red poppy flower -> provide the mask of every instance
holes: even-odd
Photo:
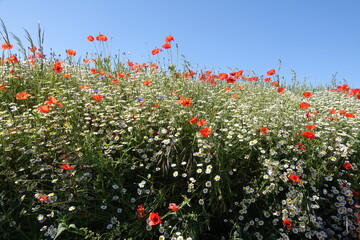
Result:
[[[63,69],[62,66],[62,62],[60,61],[55,63],[54,62],[53,68],[54,72],[61,73]]]
[[[286,219],[283,220],[283,225],[289,228],[292,227],[292,222],[290,220]]]
[[[64,78],[68,78],[72,75],[70,74],[64,74],[63,76]]]
[[[301,179],[295,174],[290,174],[288,177],[291,181],[296,182],[297,182],[297,183],[301,181]]]
[[[341,86],[337,86],[337,88],[335,90],[339,92],[344,92],[345,93],[349,91],[350,89],[348,85],[349,84],[345,84]]]
[[[258,77],[251,77],[246,79],[249,81],[257,81],[258,79]]]
[[[231,77],[228,77],[226,80],[227,83],[235,83],[236,81],[237,80]]]
[[[303,95],[304,97],[309,98],[313,95],[312,94],[311,92],[304,92]]]
[[[155,64],[157,63],[153,63],[149,66],[152,68],[158,69],[160,67]]]
[[[224,73],[219,73],[218,76],[220,80],[224,80],[228,78],[228,74]]]
[[[355,118],[356,117],[355,114],[351,113],[347,113],[344,115],[348,118]]]
[[[261,127],[260,130],[260,134],[264,135],[270,130],[266,127]]]
[[[197,122],[197,118],[195,116],[189,120],[189,123],[193,124]]]
[[[207,123],[204,119],[200,119],[196,124],[199,126],[202,126],[206,124]]]
[[[189,80],[191,78],[195,75],[197,74],[193,71],[191,69],[189,72],[185,72],[183,75],[185,78],[185,80]]]
[[[81,86],[78,88],[83,89],[89,87],[89,86],[90,85],[86,84]]]
[[[298,143],[294,145],[298,148],[296,149],[302,150],[306,150],[305,146],[301,143]]]
[[[348,163],[344,163],[343,166],[344,168],[348,170],[352,168],[353,167],[352,164],[347,162]]]
[[[94,37],[90,35],[87,37],[87,41],[91,41],[90,42],[94,41]]]
[[[271,78],[269,77],[265,78],[264,77],[264,82],[270,82],[271,80]]]
[[[66,53],[70,56],[75,56],[76,55],[76,51],[71,49],[67,49],[69,50],[66,50]]]
[[[47,99],[44,103],[49,106],[53,106],[58,105],[61,107],[62,105],[63,104],[59,103],[57,99],[53,97],[49,96],[51,97],[48,97],[48,101]]]
[[[117,76],[121,78],[124,78],[125,76],[125,74],[119,73],[117,73]]]
[[[188,107],[192,106],[193,102],[192,104],[192,99],[190,98],[186,98],[182,100],[181,103],[182,105]]]
[[[174,212],[178,211],[179,209],[179,207],[174,203],[170,203],[168,209],[169,209]]]
[[[64,164],[60,167],[65,170],[70,170],[74,169],[74,166],[70,166],[69,164]]]
[[[31,55],[27,58],[29,59],[29,63],[33,63],[31,64],[35,65],[34,57],[35,56]],[[1,64],[1,59],[0,62]]]
[[[244,70],[242,70],[235,72],[231,72],[230,75],[231,76],[235,78],[241,78],[243,73],[244,73]]]
[[[279,82],[277,81],[272,82],[271,83],[270,82],[271,86],[279,87]]]
[[[270,76],[275,74],[275,69],[274,69],[267,71],[267,76]]]
[[[353,191],[352,193],[355,198],[359,198],[360,195],[359,192]],[[360,212],[358,216],[360,217]]]
[[[46,105],[52,106],[56,104],[58,102],[56,98],[50,96],[50,97],[47,98],[49,99],[44,102]]]
[[[315,134],[311,132],[306,131],[301,133],[302,136],[311,139],[309,140],[313,140],[315,138]]]
[[[10,55],[9,58],[6,58],[5,61],[9,61],[15,64],[18,63],[18,60],[16,56],[14,55]]]
[[[142,218],[146,216],[144,205],[140,204],[139,206],[138,204],[137,211],[137,216],[138,218]]]
[[[156,102],[154,104],[153,102],[153,107],[160,107],[160,104]]]
[[[45,194],[41,195],[37,198],[39,202],[40,201],[42,203],[47,201],[49,198],[49,196]]]
[[[282,94],[284,92],[285,88],[283,87],[279,87],[277,90],[278,93]]]
[[[165,37],[165,42],[170,43],[168,42],[174,41],[174,37],[171,35]]]
[[[31,96],[32,95],[28,94],[25,90],[24,92],[17,93],[16,95],[16,99],[19,100],[24,100]]]
[[[337,112],[341,115],[345,115],[346,114],[346,110],[340,110]]]
[[[153,54],[151,55],[156,55],[157,54],[162,50],[158,48],[154,49],[153,49],[151,53]]]
[[[330,110],[329,111],[330,114],[335,114],[336,112],[336,110],[334,109]]]
[[[3,44],[2,42],[1,48],[4,50],[9,50],[13,48],[13,45],[9,44],[11,43],[5,42]]]
[[[143,83],[144,86],[152,86],[151,82],[149,81],[151,80],[145,80]]]
[[[108,40],[106,36],[101,34],[97,36],[96,35],[96,40],[101,41],[107,41]]]
[[[36,53],[36,54],[38,58],[40,58],[45,59],[45,55],[43,53],[39,52]]]
[[[212,131],[211,128],[202,128],[204,129],[200,129],[200,133],[202,137],[204,137],[208,136],[211,132]]]
[[[316,125],[306,125],[305,127],[310,130],[312,130],[316,128]]]
[[[161,218],[158,214],[159,213],[155,213],[154,212],[150,213],[150,214],[148,218],[149,222],[147,223],[151,226],[158,225],[156,224],[162,223]]]
[[[169,43],[164,43],[166,44],[162,45],[162,48],[167,49],[171,48],[171,44]]]
[[[356,88],[358,89],[352,89],[348,95],[346,96],[351,96],[360,94],[360,88]]]
[[[48,113],[50,111],[50,107],[47,105],[42,105],[37,108],[40,112],[44,113]]]
[[[32,52],[34,52],[38,49],[34,46],[30,48],[29,46],[29,50]]]
[[[305,109],[309,108],[310,105],[308,104],[309,103],[303,102],[299,104],[299,106],[301,109]]]
[[[102,100],[103,96],[104,95],[92,95],[92,98],[96,101],[98,102]]]
[[[93,68],[90,69],[90,70],[92,74],[96,74],[97,73],[97,69]]]

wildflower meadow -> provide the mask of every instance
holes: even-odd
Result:
[[[84,44],[88,44],[91,53],[84,57],[79,57],[75,49],[66,49],[60,54],[44,52],[44,35],[40,25],[34,37],[25,29],[26,42],[9,32],[2,21],[0,68],[0,239],[99,239],[169,239],[173,240],[222,239],[359,239],[360,229],[360,120],[360,90],[344,84],[333,83],[328,86],[313,86],[299,83],[295,80],[285,82],[277,69],[267,69],[257,74],[239,69],[227,72],[216,72],[205,69],[195,69],[186,61],[176,60],[176,36],[159,36],[159,42],[163,46],[149,52],[149,62],[136,64],[122,55],[114,55],[109,52],[108,36],[94,34],[84,38]]]

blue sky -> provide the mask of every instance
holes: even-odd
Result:
[[[167,54],[163,52],[156,56],[149,55],[151,50],[162,45],[166,35],[173,35],[179,51],[192,65],[194,70],[204,69],[228,73],[232,70],[246,70],[253,71],[258,75],[263,75],[270,69],[278,69],[281,59],[281,70],[279,74],[289,82],[292,77],[292,70],[296,71],[297,79],[301,82],[305,79],[314,85],[331,83],[332,75],[336,73],[338,82],[345,79],[351,88],[360,88],[360,0],[336,0],[270,0],[183,0],[179,1],[147,0],[128,1],[118,0],[75,0],[71,1],[65,0],[54,1],[44,0],[0,0],[0,17],[5,23],[9,31],[20,37],[25,35],[22,29],[26,29],[36,38],[38,21],[45,32],[45,53],[53,49],[56,53],[64,55],[67,48],[77,50],[77,57],[84,57],[86,52],[95,52],[94,44],[86,41],[88,35],[106,34],[112,40],[108,42],[113,52],[130,52],[128,59],[140,63],[154,61],[159,57],[167,57]],[[172,54],[176,59],[176,51],[173,47]]]

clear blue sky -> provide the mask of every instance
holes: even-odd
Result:
[[[173,35],[179,47],[179,53],[184,55],[194,66],[222,72],[231,72],[228,68],[254,71],[259,75],[265,74],[267,70],[279,68],[279,58],[282,62],[280,75],[291,80],[291,69],[295,70],[298,80],[306,79],[313,84],[330,83],[333,74],[337,73],[337,79],[341,81],[345,78],[351,88],[360,88],[360,0],[272,0],[181,0],[177,1],[151,0],[124,1],[120,0],[105,0],[101,1],[89,0],[60,0],[56,1],[42,0],[0,0],[0,17],[5,23],[9,31],[20,37],[24,37],[23,27],[36,37],[38,21],[45,31],[45,53],[51,48],[57,53],[64,54],[66,49],[73,49],[78,52],[77,56],[85,56],[85,52],[96,52],[93,45],[85,40],[88,35],[106,34],[111,39],[112,52],[131,52],[128,59],[140,63],[155,60],[149,53],[154,47],[161,47],[166,35]]]

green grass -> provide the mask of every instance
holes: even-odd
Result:
[[[88,64],[76,61],[73,55],[60,60],[52,55],[46,58],[34,57],[31,64],[28,58],[32,53],[19,41],[18,64],[7,60],[15,49],[4,50],[0,70],[0,211],[0,239],[263,239],[355,239],[359,234],[359,187],[360,132],[359,128],[360,104],[359,95],[347,96],[353,90],[342,87],[313,87],[293,82],[285,85],[278,74],[258,77],[257,81],[249,81],[254,75],[239,76],[233,84],[228,77],[222,80],[213,73],[193,69],[185,62],[182,70],[171,61],[155,62],[157,67],[134,66],[108,55],[106,42],[97,42],[97,60]],[[148,220],[151,213],[159,213],[162,222],[150,227]],[[54,63],[62,61],[62,72],[54,72]],[[42,105],[50,105],[50,112],[44,113],[38,109]],[[170,203],[175,203],[180,208],[176,212],[168,208]],[[16,99],[17,93],[31,94],[25,99]],[[303,136],[304,131],[314,133],[314,140]],[[202,136],[200,130],[205,128],[212,131],[206,136]],[[299,108],[302,101],[310,104],[308,109]],[[300,182],[289,179],[292,173],[299,177]],[[29,47],[36,46],[28,33]],[[6,29],[4,25],[3,41],[8,41]],[[303,92],[311,92],[309,99],[303,96]],[[313,130],[306,129],[310,125],[317,125]],[[192,104],[186,104],[185,98],[190,98]],[[44,38],[39,30],[39,43]],[[102,99],[95,100],[94,95],[101,95]],[[200,119],[207,122],[199,127]],[[202,73],[206,80],[198,80]],[[277,87],[285,87],[281,94]],[[194,76],[190,70],[197,72]]]

